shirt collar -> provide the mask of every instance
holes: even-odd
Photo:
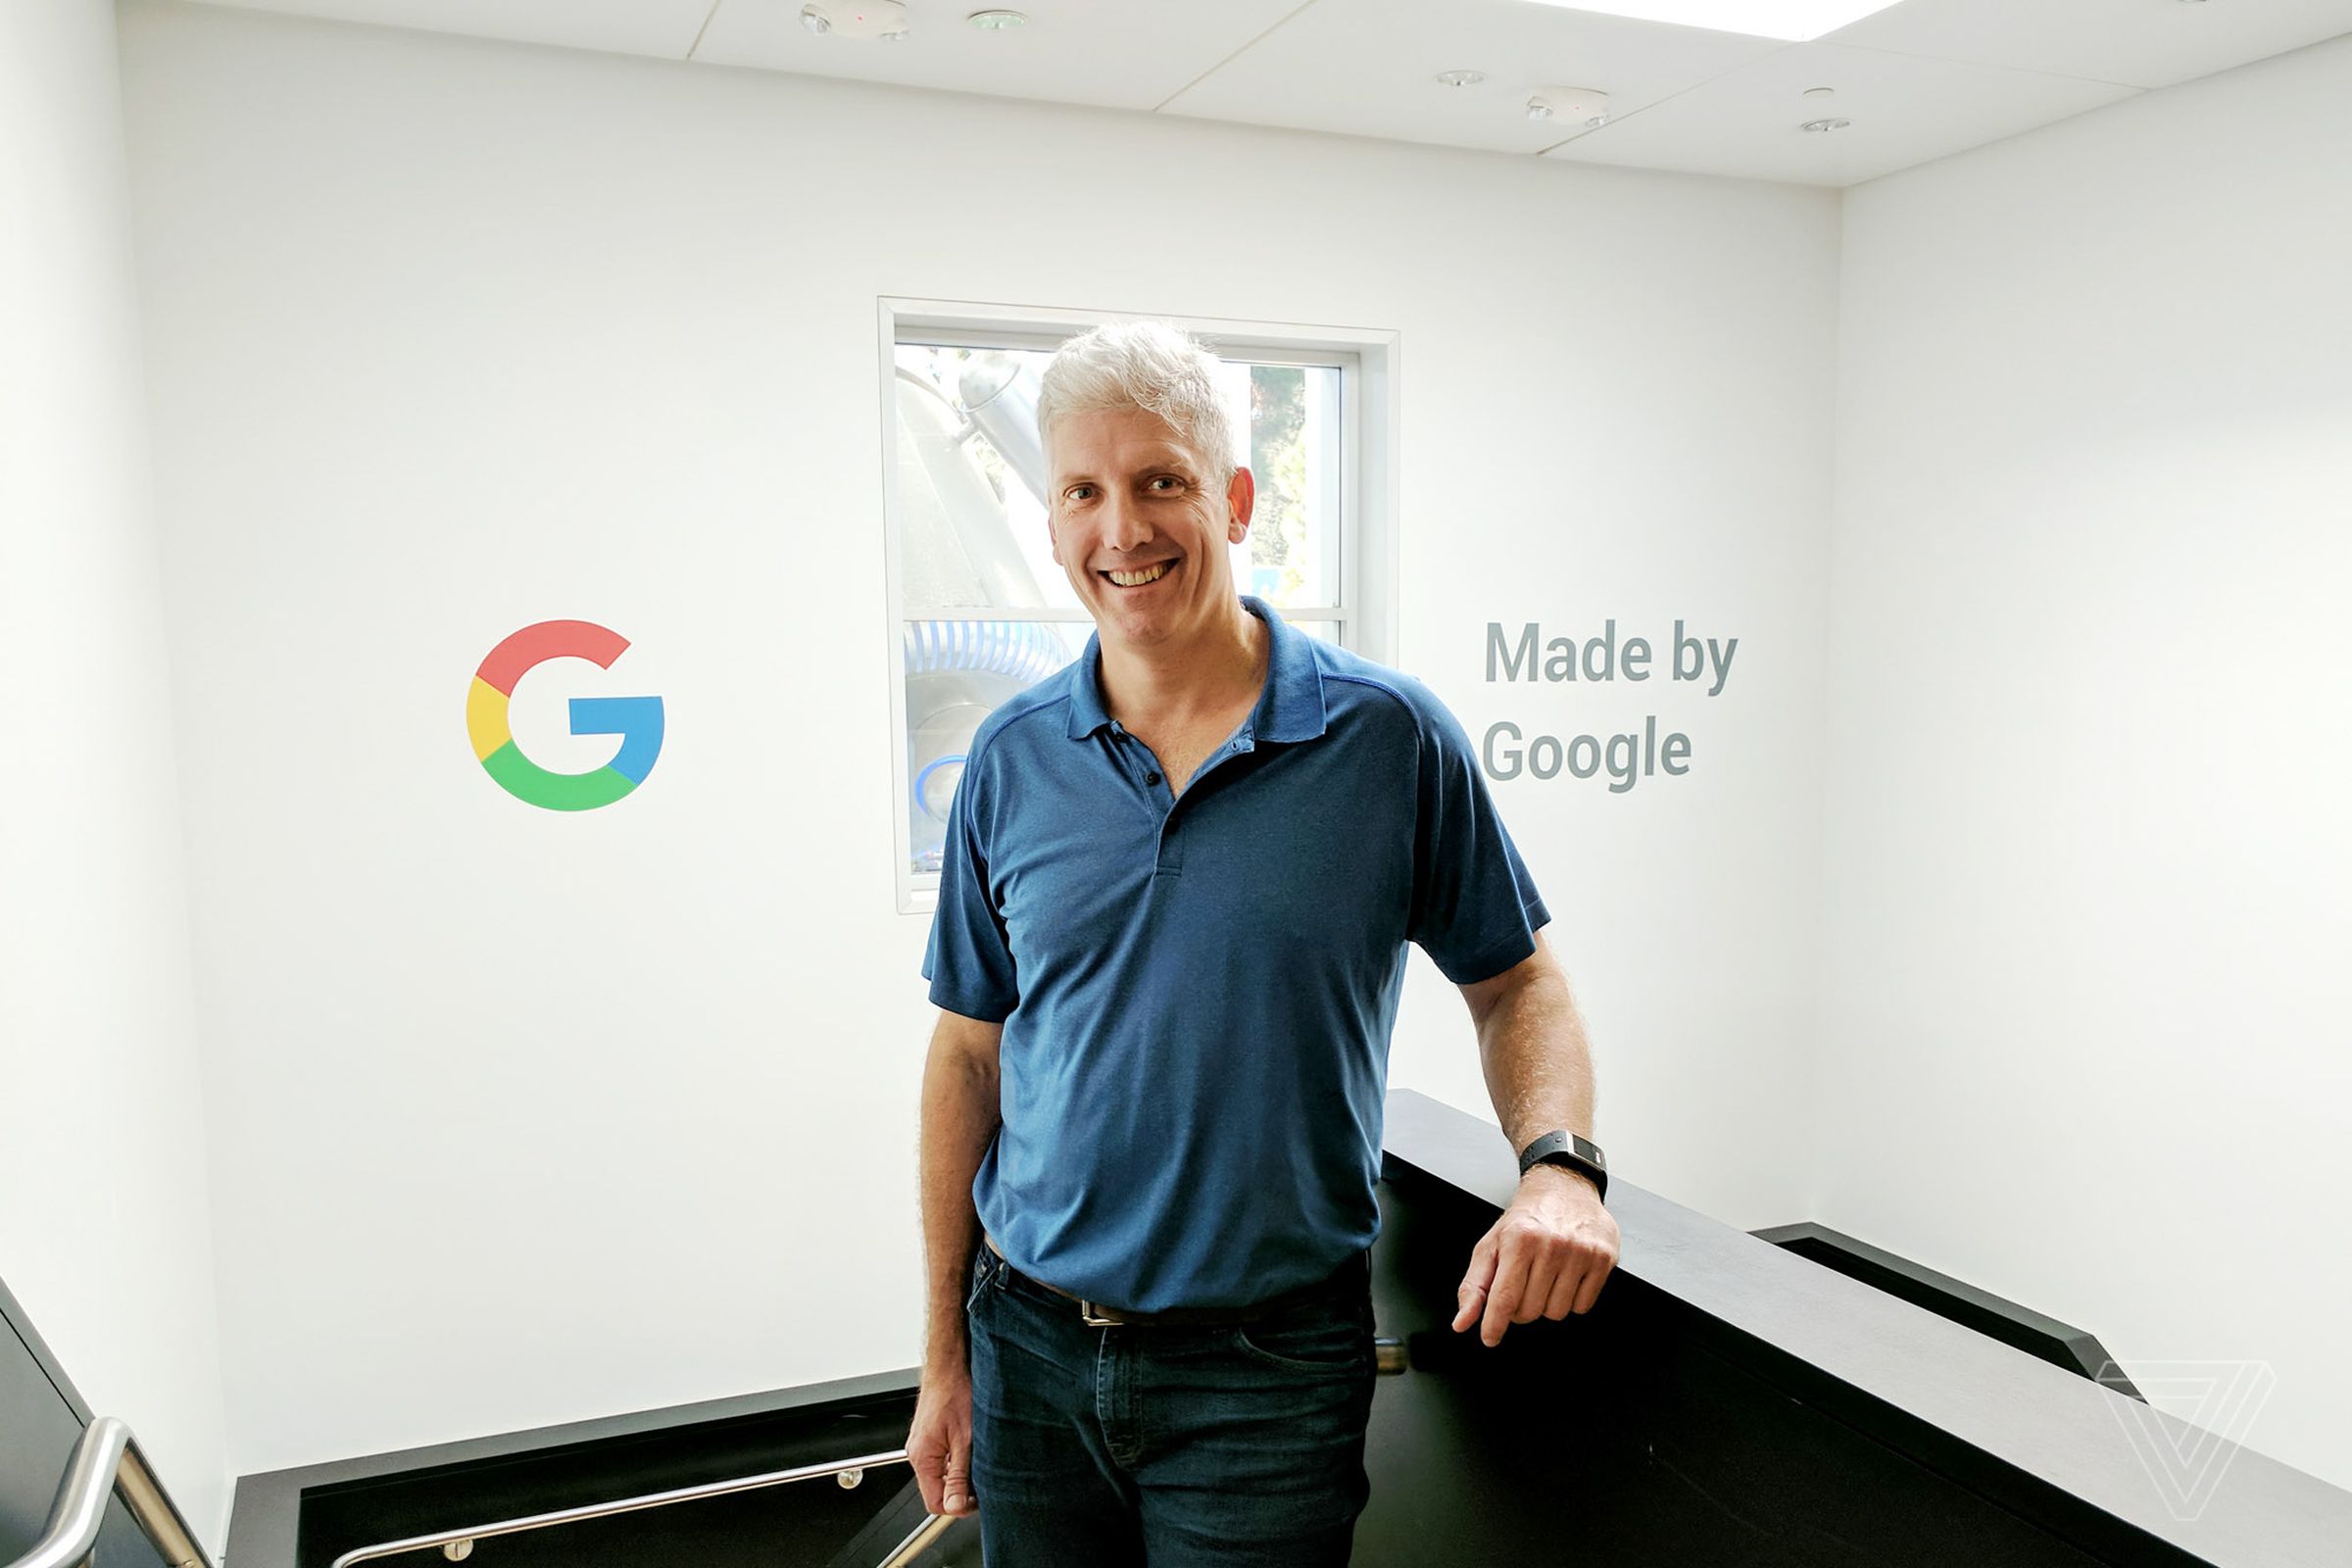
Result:
[[[1264,622],[1273,639],[1267,677],[1248,728],[1256,742],[1293,742],[1316,738],[1325,733],[1326,719],[1321,678],[1309,638],[1289,626],[1264,599],[1242,594],[1242,606]],[[1068,736],[1074,740],[1089,736],[1111,722],[1102,699],[1100,681],[1100,631],[1091,635],[1072,674],[1069,702]]]

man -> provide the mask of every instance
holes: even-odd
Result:
[[[1290,629],[1262,601],[1236,595],[1227,548],[1246,539],[1254,498],[1216,394],[1216,359],[1172,327],[1147,322],[1101,327],[1063,345],[1046,373],[1039,407],[1054,555],[1098,626],[1081,660],[996,710],[975,734],[952,809],[925,973],[940,1013],[924,1074],[920,1169],[930,1291],[926,1360],[908,1446],[927,1508],[978,1516],[991,1568],[1345,1564],[1368,1486],[1361,1460],[1374,1378],[1368,1283],[1387,1055],[1408,941],[1420,944],[1464,993],[1502,1129],[1521,1150],[1553,1130],[1591,1131],[1592,1068],[1568,986],[1538,932],[1549,917],[1493,807],[1463,729],[1420,682]],[[1618,1232],[1589,1175],[1539,1162],[1470,1258],[1452,1327],[1496,1345],[1509,1325],[1588,1310],[1618,1256]]]

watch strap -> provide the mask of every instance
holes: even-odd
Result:
[[[1605,1199],[1607,1183],[1605,1156],[1599,1146],[1567,1129],[1558,1129],[1544,1134],[1531,1143],[1519,1155],[1519,1171],[1522,1177],[1538,1163],[1553,1163],[1584,1174],[1593,1182],[1599,1197]]]

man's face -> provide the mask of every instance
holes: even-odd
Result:
[[[1254,486],[1248,468],[1236,468],[1229,484],[1216,485],[1211,466],[1185,444],[1169,423],[1146,410],[1130,409],[1068,415],[1054,422],[1047,444],[1053,553],[1104,638],[1137,649],[1185,640],[1229,619],[1236,597],[1227,547],[1247,538]]]

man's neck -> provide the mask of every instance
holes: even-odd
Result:
[[[1129,727],[1180,724],[1214,715],[1257,699],[1269,671],[1272,632],[1238,597],[1231,602],[1231,616],[1187,642],[1137,649],[1102,642],[1100,676],[1105,710]]]

